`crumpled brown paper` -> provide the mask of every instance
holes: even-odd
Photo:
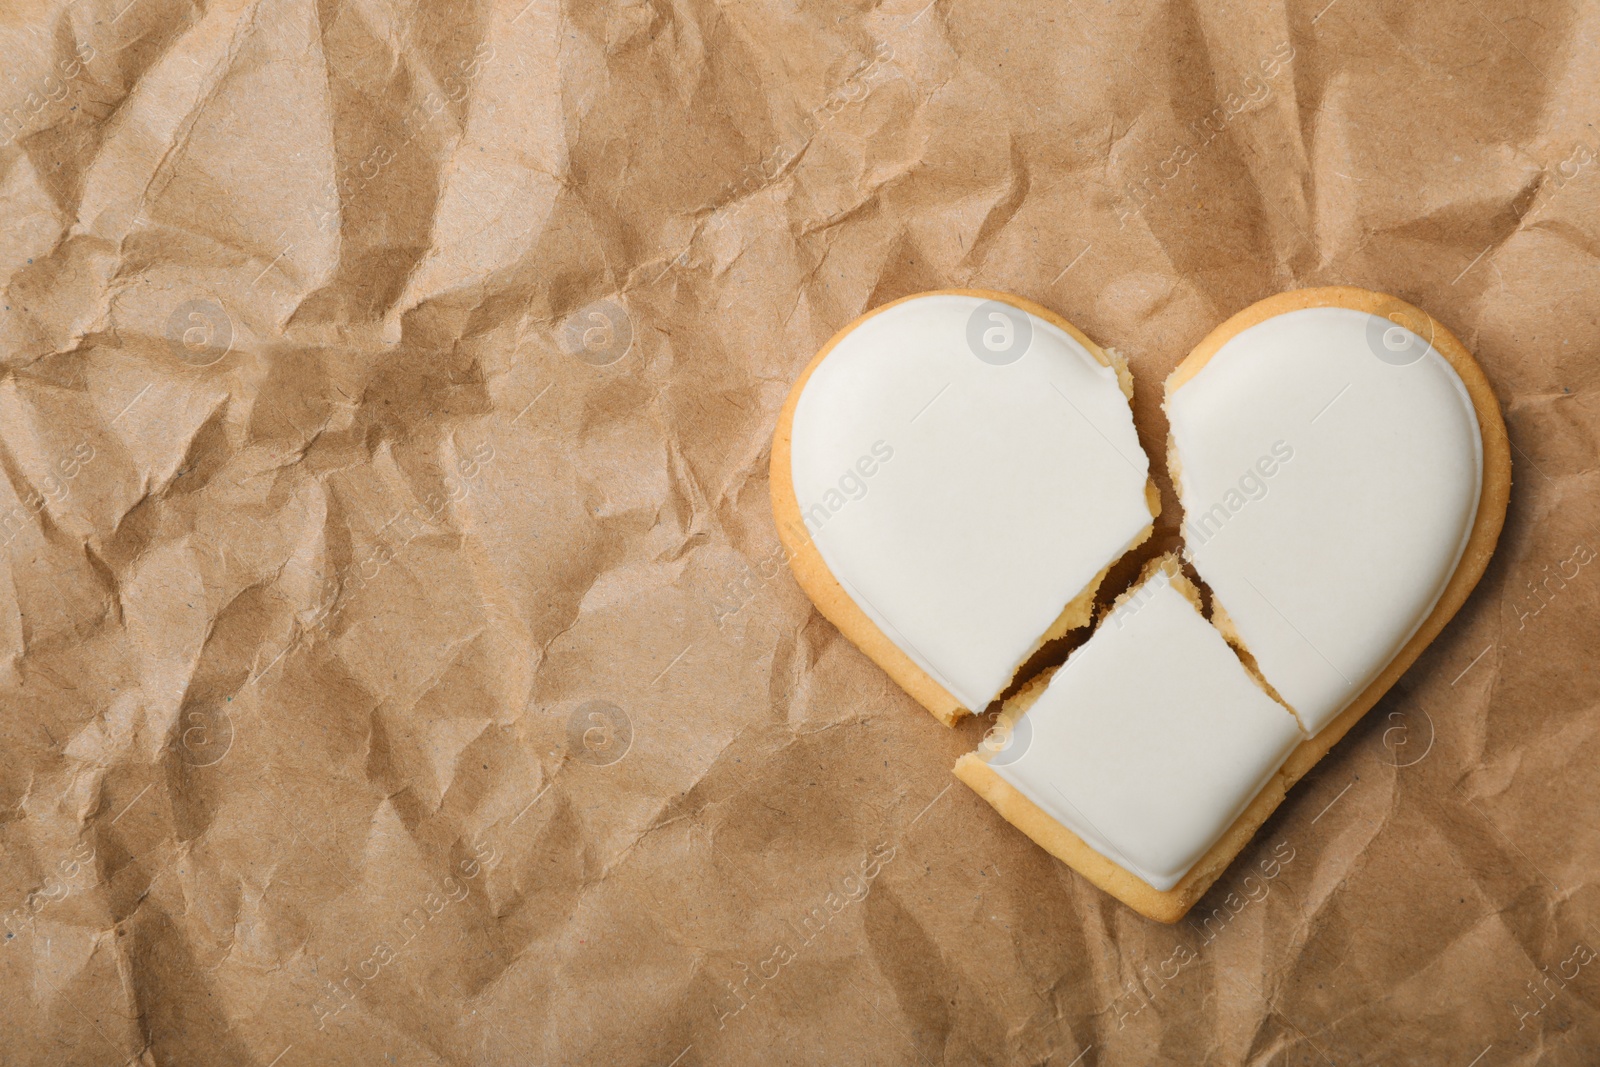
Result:
[[[873,8],[637,2],[388,5],[336,0],[27,0],[0,10],[0,360],[0,926],[0,1064],[519,1064],[1593,1064],[1600,1044],[1597,613],[1600,182],[1597,9],[1573,2],[885,4]],[[1194,343],[1236,309],[1285,288],[1336,282],[1398,293],[1458,331],[1492,377],[1510,424],[1517,484],[1501,549],[1473,600],[1402,682],[1293,794],[1184,925],[1152,924],[1100,894],[1005,824],[948,772],[987,724],[942,729],[814,613],[782,564],[768,504],[767,447],[782,397],[820,343],[863,310],[923,288],[982,285],[1039,300],[1131,359],[1143,445],[1162,456],[1161,380]],[[1155,552],[1176,546],[1177,501],[1165,476]]]

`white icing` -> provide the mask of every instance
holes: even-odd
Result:
[[[1010,681],[1017,667],[1064,608],[1101,570],[1122,554],[1152,519],[1144,492],[1149,469],[1116,375],[1063,330],[1024,312],[1032,339],[1021,358],[1001,366],[978,358],[968,344],[969,322],[983,301],[975,297],[942,294],[915,298],[868,318],[839,342],[812,374],[797,405],[792,422],[792,477],[796,498],[821,556],[847,593],[882,632],[968,709],[981,711]]]
[[[1178,463],[1186,548],[1267,680],[1315,735],[1367,686],[1429,615],[1458,563],[1475,519],[1482,478],[1482,445],[1471,399],[1449,363],[1431,347],[1406,366],[1379,357],[1385,334],[1392,350],[1423,341],[1387,320],[1345,308],[1316,308],[1279,315],[1235,335],[1166,402]]]
[[[1018,722],[998,752],[985,758],[997,774],[1099,853],[1162,892],[1171,889],[1238,817],[1305,735],[1290,712],[1266,695],[1247,673],[1219,633],[1163,574],[1157,574],[1111,614],[1053,677],[1046,690]]]

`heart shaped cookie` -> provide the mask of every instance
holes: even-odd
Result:
[[[1208,336],[1168,378],[1169,464],[1183,509],[1184,558],[1210,592],[1210,616],[1176,556],[1153,559],[1064,665],[1028,681],[1006,704],[992,738],[957,764],[956,774],[1031,838],[1107,891],[1150,917],[1176,922],[1214,881],[1296,782],[1396,680],[1457,610],[1482,573],[1498,537],[1509,493],[1509,448],[1498,406],[1477,364],[1454,337],[1426,314],[1390,297],[1348,287],[1282,293],[1241,312]],[[1017,298],[964,290],[911,297],[858,320],[828,344],[796,386],[781,420],[772,458],[775,513],[797,577],[825,615],[943,721],[986,705],[1042,641],[1086,623],[1108,566],[1148,537],[1156,501],[1124,398],[1132,393],[1126,368],[1063,321]],[[888,453],[872,464],[848,463],[864,441]],[[968,400],[913,431],[951,393]]]

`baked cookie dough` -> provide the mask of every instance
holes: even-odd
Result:
[[[777,528],[797,580],[824,616],[945,724],[990,705],[1042,642],[1089,623],[1094,595],[1109,566],[1150,534],[1158,500],[1132,420],[1127,370],[1063,319],[1023,299],[980,290],[948,290],[907,297],[860,316],[825,345],[795,385],[780,416],[772,450],[771,485]]]
[[[1459,609],[1487,567],[1504,521],[1511,485],[1510,447],[1498,402],[1478,363],[1450,331],[1422,310],[1388,295],[1351,287],[1330,287],[1282,293],[1244,309],[1206,337],[1166,380],[1166,406],[1171,426],[1168,463],[1184,507],[1185,551],[1214,596],[1213,620],[1300,718],[1311,738],[1285,765],[1295,779],[1302,775],[1386,692]],[[1229,495],[1253,460],[1280,440],[1294,455],[1264,480],[1268,491],[1236,508]]]
[[[1058,669],[1006,704],[997,731],[1004,743],[961,758],[954,772],[1048,850],[1115,895],[1152,903],[1175,887],[1259,794],[1305,735],[1294,716],[1257,683],[1218,631],[1201,615],[1199,594],[1181,572],[1176,556],[1153,560],[1142,583],[1123,595],[1090,638]]]
[[[1064,666],[1028,681],[1001,709],[1002,744],[962,757],[954,772],[1016,826],[1100,887],[1151,918],[1176,922],[1218,877],[1295,784],[1405,670],[1459,608],[1485,569],[1503,522],[1510,486],[1509,445],[1497,402],[1476,362],[1442,325],[1407,303],[1362,289],[1330,288],[1285,293],[1247,308],[1210,334],[1166,380],[1170,467],[1184,510],[1184,556],[1212,591],[1210,620],[1174,556],[1156,559]],[[1157,500],[1128,406],[1132,382],[1125,366],[1044,308],[986,291],[942,291],[898,300],[855,321],[820,351],[788,397],[773,444],[772,489],[778,528],[797,578],[820,611],[944,723],[989,705],[1045,640],[1089,623],[1095,594],[1112,563],[1149,537]]]

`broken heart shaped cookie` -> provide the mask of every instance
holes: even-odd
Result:
[[[1498,405],[1477,363],[1445,328],[1410,305],[1363,289],[1331,288],[1283,293],[1244,310],[1207,337],[1166,381],[1170,469],[1183,509],[1183,557],[1209,591],[1210,610],[1174,555],[1155,558],[1063,665],[1028,681],[1006,703],[993,741],[958,761],[955,774],[1040,845],[1145,916],[1176,922],[1223,871],[1296,782],[1379,699],[1460,607],[1492,555],[1510,491],[1509,448]],[[1044,639],[1088,623],[1094,596],[1110,564],[1147,538],[1155,500],[1125,402],[1114,404],[1105,384],[1130,392],[1127,370],[1065,323],[1022,301],[979,292],[915,296],[855,323],[825,348],[791,396],[774,450],[773,499],[797,577],[823,612],[942,720],[985,706]],[[909,428],[956,389],[979,400],[957,407],[878,466],[830,489],[826,474],[863,438],[889,443],[884,413],[904,414]],[[1079,417],[1075,433],[1047,425],[1066,414],[1036,402],[1055,393]],[[1006,381],[959,363],[962,354],[982,367],[1034,375]],[[892,561],[897,583],[873,582],[880,561]],[[824,507],[805,516],[806,493],[820,494]],[[1088,373],[1066,374],[1069,352]],[[1056,346],[1032,358],[1039,335]],[[1028,568],[1048,575],[1029,589]]]

